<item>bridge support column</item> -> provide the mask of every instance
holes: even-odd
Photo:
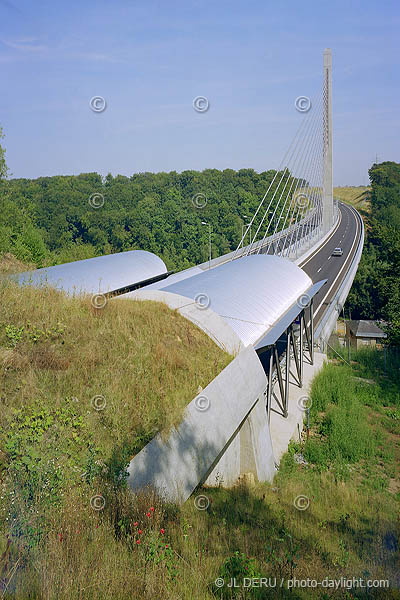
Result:
[[[334,221],[333,198],[333,180],[332,157],[332,54],[331,49],[325,49],[324,54],[323,79],[323,228],[325,233],[331,229]]]
[[[310,353],[311,365],[315,364],[314,363],[314,317],[313,304],[313,300],[312,298],[310,305],[310,345],[309,349]]]
[[[270,423],[271,413],[272,388],[273,372],[274,360],[273,351],[271,347],[270,349],[269,368],[268,380],[267,399],[267,404],[266,408],[268,416],[268,423]]]
[[[286,355],[286,361],[285,368],[286,366],[285,378],[285,385],[284,400],[283,404],[284,408],[283,416],[287,419],[288,413],[289,387],[290,373],[290,355],[291,333],[290,327],[287,331]]]
[[[300,335],[299,339],[300,343],[300,378],[302,383],[303,383],[303,379],[304,367],[303,363],[304,357],[304,350],[303,346],[304,342],[304,336],[303,332],[304,324],[304,310],[303,310],[300,315]]]
[[[303,309],[299,315],[299,326],[295,328],[295,322],[290,325],[283,336],[273,344],[266,347],[261,351],[261,356],[267,355],[265,359],[260,359],[268,377],[268,382],[265,407],[269,424],[271,420],[271,412],[279,413],[283,418],[288,418],[290,384],[302,389],[304,382],[304,362],[313,367],[314,361],[314,348],[313,299],[311,299],[308,309]],[[295,372],[291,372],[291,353],[293,349]],[[278,350],[278,343],[285,346],[280,356]],[[273,390],[277,383],[277,391]],[[271,406],[274,399],[274,407]]]

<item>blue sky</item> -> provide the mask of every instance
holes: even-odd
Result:
[[[2,87],[0,98],[0,124],[4,130],[7,163],[14,178],[89,172],[131,174],[135,172],[215,168],[253,168],[258,171],[277,168],[304,115],[294,109],[294,99],[304,94],[315,102],[322,86],[322,54],[325,47],[333,48],[334,185],[358,185],[368,183],[367,171],[378,154],[378,161],[389,160],[400,162],[400,121],[399,110],[400,2],[394,1],[256,0],[116,0],[110,1],[0,0],[0,63]],[[192,106],[193,97],[206,96],[211,104],[207,113],[197,113]],[[88,103],[93,96],[103,96],[108,104],[102,113],[94,113]]]

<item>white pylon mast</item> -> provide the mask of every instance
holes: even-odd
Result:
[[[323,229],[325,233],[333,226],[334,219],[333,210],[333,180],[332,157],[332,53],[330,48],[324,49],[323,84],[323,102],[324,106],[323,111]]]

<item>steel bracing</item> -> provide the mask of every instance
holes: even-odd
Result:
[[[259,350],[259,356],[268,376],[268,384],[266,390],[266,409],[270,420],[271,411],[279,412],[286,419],[288,415],[289,387],[290,380],[301,388],[303,384],[303,366],[305,361],[312,365],[314,361],[314,339],[313,316],[313,301],[311,300],[309,307],[302,309],[296,320],[290,324],[280,338],[273,343]],[[274,399],[278,409],[272,407],[272,398]],[[294,373],[290,368],[294,364]],[[274,386],[278,384],[276,391]]]

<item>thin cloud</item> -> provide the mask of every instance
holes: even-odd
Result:
[[[2,40],[2,43],[8,47],[15,50],[22,51],[28,53],[34,53],[47,51],[48,47],[44,45],[37,43],[40,41],[36,38],[21,38],[23,39],[11,40]]]
[[[26,37],[15,39],[2,39],[1,42],[8,48],[17,52],[21,55],[44,55],[58,60],[62,59],[81,60],[85,60],[93,62],[114,63],[120,63],[125,61],[108,54],[89,51],[71,46],[71,43],[62,43],[55,47],[50,48],[49,46],[42,43],[40,39],[33,37]],[[16,59],[17,55],[0,56],[0,62],[11,62]]]

